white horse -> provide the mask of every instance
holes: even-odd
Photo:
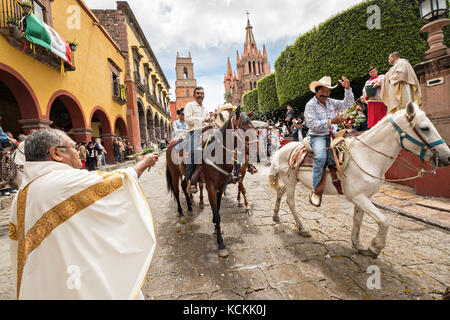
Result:
[[[376,259],[385,246],[388,224],[387,218],[375,206],[369,199],[378,192],[383,182],[384,176],[396,159],[402,148],[420,156],[422,160],[433,161],[436,166],[442,167],[450,165],[450,149],[441,137],[432,123],[415,102],[411,102],[405,109],[399,111],[392,115],[388,115],[374,127],[358,137],[359,141],[353,138],[347,138],[346,142],[351,155],[349,163],[343,172],[346,177],[341,183],[345,197],[355,205],[351,238],[353,247],[361,254]],[[303,142],[288,144],[277,152],[272,160],[269,181],[269,185],[277,191],[277,198],[273,218],[276,222],[280,221],[278,213],[282,196],[287,192],[287,202],[293,215],[300,234],[305,237],[312,236],[304,228],[295,210],[295,187],[299,180],[307,187],[312,188],[312,168],[300,168],[297,174],[288,174],[289,166],[289,158],[293,150]],[[378,223],[378,232],[367,250],[360,245],[360,230],[364,213],[369,214]],[[325,194],[334,195],[338,194],[332,183],[330,175],[327,174]],[[280,186],[280,179],[285,184]]]

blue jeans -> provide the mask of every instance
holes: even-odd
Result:
[[[185,176],[186,181],[189,181],[197,164],[200,164],[202,161],[202,153],[201,146],[199,146],[199,141],[202,131],[203,130],[193,130],[188,132],[186,139],[187,140],[185,146],[190,147],[188,151],[189,151],[188,162],[186,165],[186,178]]]
[[[115,157],[115,162],[118,163],[119,163],[120,155],[121,154],[117,154]]]
[[[328,158],[328,165],[333,165],[334,163],[332,154],[331,150],[326,151],[330,144],[330,136],[311,136],[311,146],[313,150],[314,154],[313,175],[312,182],[312,186],[315,191],[319,185],[321,181],[323,176],[323,172]]]

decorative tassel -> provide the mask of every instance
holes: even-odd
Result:
[[[25,41],[23,51],[25,53],[27,42],[26,38]]]
[[[65,74],[64,61],[65,60],[61,59],[61,75],[64,76],[65,76]]]

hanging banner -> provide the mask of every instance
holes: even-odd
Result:
[[[25,33],[26,39],[30,42],[37,44],[47,49],[57,56],[64,60],[71,67],[76,68],[72,65],[71,58],[71,50],[67,42],[54,30],[33,14],[29,14],[31,15],[26,16],[26,28]]]

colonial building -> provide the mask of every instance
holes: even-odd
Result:
[[[150,141],[153,142],[157,139],[170,138],[172,130],[169,103],[169,91],[170,87],[162,69],[146,37],[129,5],[126,1],[117,1],[117,10],[93,10],[94,14],[97,16],[101,23],[117,43],[126,59],[125,68],[125,72],[127,80],[128,96],[129,120],[139,122],[134,128],[139,128],[139,132],[142,142]]]
[[[227,72],[224,78],[225,95],[227,96],[226,101],[238,106],[242,104],[242,97],[244,93],[257,88],[257,81],[271,73],[270,63],[268,61],[267,52],[264,44],[263,47],[263,52],[258,50],[252,29],[249,18],[246,29],[246,37],[243,54],[240,56],[238,50],[236,64],[237,74],[232,69],[230,61],[228,57]]]
[[[54,127],[65,130],[77,142],[89,141],[93,138],[102,137],[107,151],[107,162],[114,162],[113,140],[116,135],[126,137],[136,145],[140,142],[133,134],[132,128],[133,124],[129,117],[129,103],[124,84],[126,80],[126,58],[121,49],[101,25],[96,17],[83,1],[71,0],[41,0],[33,2],[32,15],[26,17],[26,28],[22,21],[25,7],[21,7],[13,0],[1,0],[0,5],[0,106],[1,124],[5,132],[10,131],[16,138],[19,133],[28,134],[31,130],[48,127]],[[70,40],[76,40],[78,46],[70,49],[69,44]]]
[[[190,52],[188,57],[180,57],[178,52],[177,54],[176,63],[176,110],[178,110],[185,107],[186,104],[194,100],[193,90],[197,87],[197,82],[194,76],[194,67]]]

